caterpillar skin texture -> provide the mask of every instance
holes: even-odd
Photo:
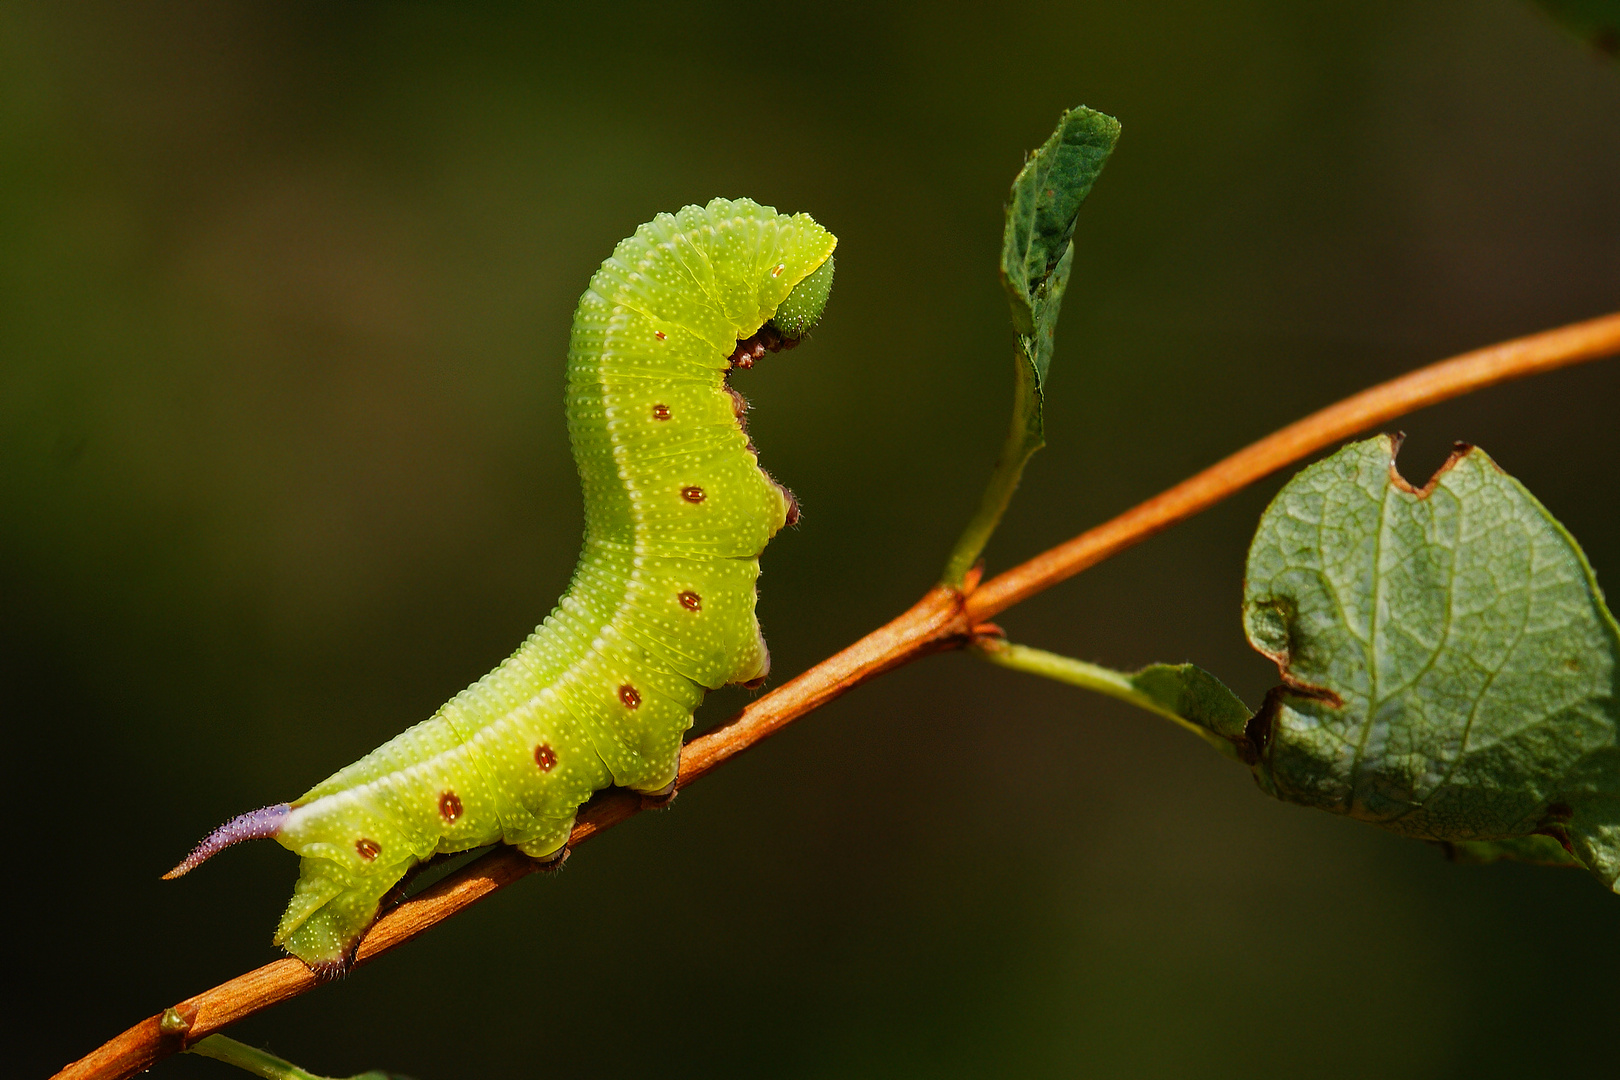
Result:
[[[269,836],[301,856],[300,876],[274,940],[320,973],[344,971],[383,899],[413,867],[430,857],[503,842],[541,860],[562,854],[579,806],[598,789],[614,785],[657,795],[675,781],[682,737],[707,689],[764,679],[770,661],[755,615],[758,557],[773,534],[798,517],[796,501],[761,469],[741,421],[742,399],[725,383],[729,369],[796,342],[819,318],[831,286],[835,237],[805,214],[783,215],[748,200],[718,200],[656,217],[622,242],[593,277],[574,314],[567,372],[566,419],[584,493],[585,537],[578,567],[559,604],[512,656],[418,724],[291,802],[240,816],[209,835],[169,876],[179,876],[231,843]]]

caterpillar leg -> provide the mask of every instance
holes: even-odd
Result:
[[[660,788],[650,792],[638,791],[642,809],[661,809],[669,805],[677,794],[676,780],[671,780]]]
[[[577,737],[556,726],[553,715],[566,715],[562,706],[537,697],[522,701],[514,687],[499,706],[507,710],[497,722],[479,727],[456,708],[446,707],[447,725],[459,729],[460,745],[419,764],[293,807],[275,839],[302,857],[299,881],[274,940],[322,974],[333,975],[347,969],[357,944],[404,875],[435,854],[463,851],[497,841],[518,845],[537,858],[557,854],[567,842],[577,804],[607,776],[605,768]]]
[[[304,962],[323,980],[342,976],[352,964],[359,941],[376,918],[383,899],[415,864],[414,860],[396,864],[355,879],[331,859],[317,856],[303,858],[294,894],[278,926],[274,941]]]
[[[300,873],[293,895],[275,933],[274,942],[308,964],[318,975],[328,978],[342,974],[350,966],[357,943],[376,918],[383,900],[413,868],[433,854],[439,837],[411,828],[410,816],[376,803],[385,793],[349,791],[293,808],[275,839],[301,856]]]
[[[550,869],[559,868],[569,855],[569,850],[566,833],[560,843],[553,840],[547,840],[515,845],[521,852]]]

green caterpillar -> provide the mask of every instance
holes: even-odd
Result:
[[[758,557],[772,535],[798,518],[797,500],[762,470],[742,422],[744,402],[726,383],[728,371],[798,342],[820,318],[831,289],[835,237],[805,214],[783,215],[748,200],[714,200],[644,224],[596,271],[573,316],[565,411],[584,496],[585,536],[579,565],[555,609],[509,659],[418,724],[296,799],[240,816],[212,832],[168,877],[179,877],[228,845],[269,836],[301,856],[300,876],[274,940],[320,973],[341,973],[384,898],[413,867],[432,856],[503,842],[541,860],[562,855],[578,808],[594,792],[611,784],[654,795],[673,789],[682,738],[705,691],[729,684],[759,685],[770,661],[755,615]]]

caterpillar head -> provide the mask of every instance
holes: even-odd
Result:
[[[834,258],[830,253],[826,260],[809,275],[795,286],[779,307],[767,326],[774,328],[781,338],[791,341],[804,337],[820,320],[827,304],[834,276]]]

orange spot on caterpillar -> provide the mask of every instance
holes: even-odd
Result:
[[[438,808],[441,818],[447,823],[454,823],[463,814],[463,805],[461,800],[455,792],[446,790],[439,796]]]
[[[696,593],[692,591],[684,591],[679,594],[678,599],[682,607],[690,611],[695,612],[701,610],[701,597]]]
[[[661,331],[655,331],[655,338],[661,341],[666,339],[666,334]]]
[[[367,862],[374,861],[381,852],[381,845],[375,840],[365,837],[360,837],[355,844],[355,848],[359,856]]]
[[[691,503],[696,504],[703,502],[706,497],[705,493],[701,487],[697,486],[689,486],[682,488],[681,493],[682,498]]]
[[[660,403],[652,405],[652,416],[655,420],[664,421],[670,419],[671,414],[667,405]]]
[[[780,277],[785,269],[785,264],[777,264],[771,271],[771,276],[774,278]]]
[[[558,760],[556,752],[546,742],[536,746],[534,753],[536,763],[542,772],[550,772],[555,766]]]
[[[621,686],[618,691],[619,700],[627,708],[633,710],[639,707],[642,700],[641,696],[634,686],[627,683]]]

